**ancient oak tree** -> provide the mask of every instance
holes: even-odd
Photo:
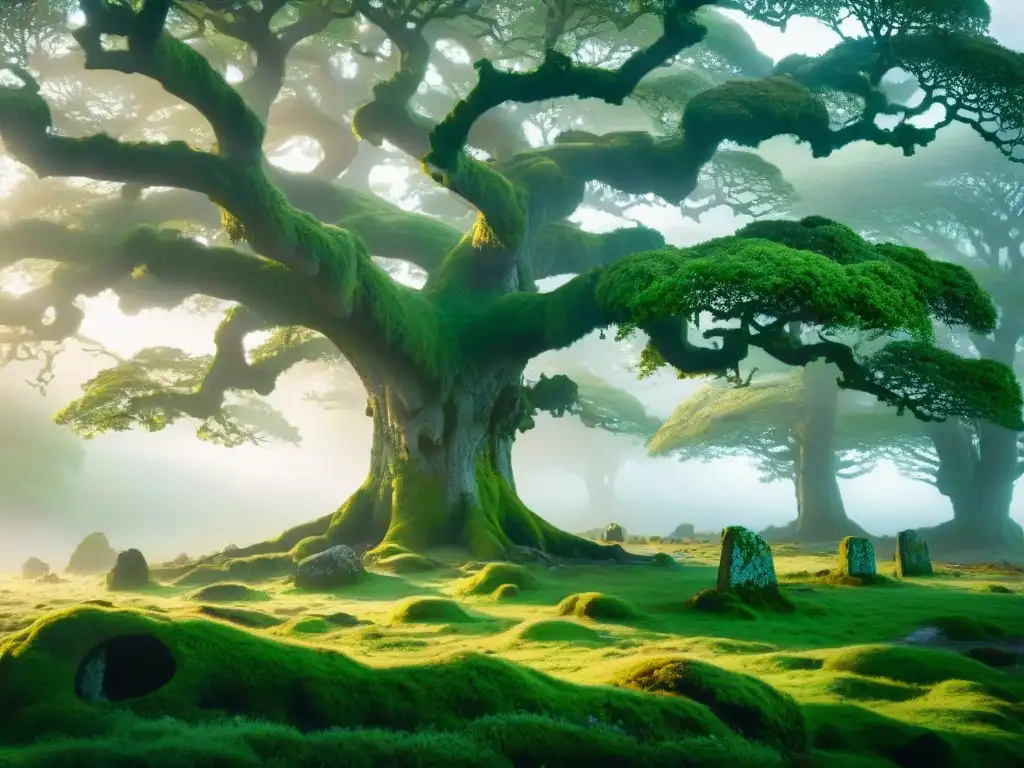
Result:
[[[1011,371],[999,363],[963,358],[934,346],[933,321],[987,333],[997,322],[992,302],[965,270],[903,245],[870,245],[845,226],[824,218],[762,222],[692,248],[668,248],[657,233],[634,227],[596,237],[567,224],[591,183],[677,203],[691,195],[722,145],[754,148],[771,137],[792,135],[820,158],[862,140],[915,152],[948,123],[965,123],[1014,159],[1023,141],[1022,57],[981,36],[989,16],[984,2],[957,2],[955,13],[918,0],[878,4],[833,0],[731,0],[723,5],[778,26],[796,14],[834,21],[840,14],[860,18],[865,32],[818,58],[790,57],[762,75],[711,84],[685,101],[676,130],[667,133],[566,131],[546,145],[485,159],[472,140],[474,127],[498,107],[577,97],[621,105],[647,76],[702,46],[715,3],[687,0],[588,3],[352,2],[318,4],[341,19],[356,15],[389,39],[395,70],[352,115],[351,128],[366,143],[395,146],[418,160],[428,177],[477,211],[471,228],[453,239],[447,226],[404,215],[363,195],[335,194],[349,206],[329,224],[311,212],[310,185],[269,167],[264,156],[266,92],[243,94],[176,30],[181,9],[167,0],[80,0],[84,22],[72,31],[87,68],[148,78],[205,118],[212,142],[126,140],[101,133],[75,137],[56,128],[44,77],[21,65],[8,66],[0,96],[0,132],[7,152],[39,176],[83,177],[121,183],[129,190],[171,186],[208,198],[221,209],[224,229],[237,246],[210,246],[172,231],[140,228],[114,244],[107,235],[43,221],[15,223],[4,236],[5,259],[46,258],[59,263],[48,283],[5,304],[2,321],[53,338],[73,333],[82,316],[73,301],[111,287],[126,294],[158,285],[167,303],[197,293],[236,303],[217,332],[217,351],[202,379],[154,396],[133,391],[130,377],[96,382],[60,418],[85,434],[142,424],[154,430],[183,413],[215,423],[227,390],[270,391],[280,373],[298,358],[341,353],[365,386],[374,433],[370,471],[364,484],[338,511],[238,553],[313,552],[337,542],[370,543],[372,557],[457,543],[479,558],[505,558],[530,547],[563,556],[618,558],[625,553],[560,532],[524,506],[515,493],[510,460],[513,439],[524,416],[523,371],[528,360],[607,326],[647,333],[646,367],[667,364],[691,376],[731,370],[755,347],[791,366],[826,361],[839,368],[840,383],[922,418],[973,416],[1019,428],[1021,395]],[[428,73],[441,27],[493,36],[543,16],[543,40],[530,67],[504,68],[489,58],[476,61],[476,83],[438,123],[410,107]],[[648,42],[599,67],[563,44],[643,23],[653,30]],[[396,247],[429,274],[421,291],[397,283],[373,261]],[[879,84],[896,67],[917,75],[926,97],[913,108],[890,101]],[[839,340],[837,331],[876,333],[888,340],[867,356]],[[534,288],[538,273],[581,273],[558,290],[542,294]],[[273,331],[275,342],[249,357],[242,340],[258,331]],[[733,323],[694,337],[692,325],[702,313]],[[306,3],[264,5],[320,24]],[[913,119],[935,105],[945,110],[940,124],[922,128]],[[812,341],[795,340],[786,329],[794,321],[816,331]],[[845,105],[842,122],[829,110],[834,101]],[[287,47],[276,27],[274,55]]]

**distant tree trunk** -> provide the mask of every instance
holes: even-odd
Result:
[[[834,541],[850,535],[867,536],[866,532],[847,517],[838,482],[838,462],[836,454],[836,437],[839,389],[837,384],[838,370],[829,364],[813,363],[803,369],[804,392],[803,415],[797,429],[797,441],[795,463],[795,479],[798,513],[797,520],[784,528],[775,532],[774,537],[805,541]]]
[[[1024,558],[1024,529],[1010,518],[1010,509],[1019,472],[1018,433],[983,421],[974,430],[954,420],[929,424],[929,431],[939,462],[935,485],[951,501],[954,516],[951,521],[920,531],[933,552],[953,554],[975,552]],[[1006,312],[992,339],[975,339],[976,345],[985,357],[1013,367],[1017,346],[1024,331],[1024,320],[1020,313]]]
[[[1024,555],[1024,529],[1009,517],[1017,475],[1018,451],[1016,433],[988,423],[980,424],[977,429],[977,441],[973,430],[954,420],[931,424],[929,429],[939,460],[936,487],[952,503],[954,519],[921,532],[933,552],[954,554],[971,551]]]
[[[605,525],[610,522],[622,522],[616,519],[618,509],[615,497],[615,483],[619,468],[619,462],[617,458],[614,463],[606,462],[596,459],[585,468],[580,474],[585,484],[588,496],[588,504],[589,510],[588,519],[592,519],[595,524]]]

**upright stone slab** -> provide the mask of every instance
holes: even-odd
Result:
[[[873,545],[869,539],[857,537],[846,537],[840,542],[838,555],[839,561],[839,571],[841,575],[859,578],[868,578],[876,576],[876,560]]]
[[[895,556],[895,575],[899,578],[931,575],[933,571],[927,543],[913,530],[898,532]]]
[[[722,549],[717,580],[717,589],[722,592],[733,590],[756,589],[777,589],[778,585],[772,554],[769,545],[759,535],[743,527],[733,526],[724,529],[722,533]]]

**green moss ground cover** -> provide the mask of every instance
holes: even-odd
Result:
[[[4,577],[0,586],[0,767],[79,766],[553,766],[586,764],[616,766],[1015,766],[1024,764],[1024,680],[1017,667],[995,668],[955,652],[897,644],[920,627],[943,626],[961,641],[1010,642],[1024,638],[1024,573],[994,568],[955,572],[941,565],[932,578],[891,582],[883,589],[822,581],[812,575],[834,566],[834,557],[777,546],[774,553],[782,590],[796,606],[792,613],[752,609],[747,616],[694,610],[686,601],[715,582],[715,545],[685,545],[685,566],[478,567],[460,570],[451,556],[436,552],[437,569],[397,574],[382,568],[357,585],[318,595],[296,591],[282,577],[249,583],[268,597],[208,604],[194,600],[195,582],[111,595],[97,576],[44,585]],[[522,588],[513,600],[494,601],[493,589],[512,582]],[[626,605],[629,611],[582,610]]]

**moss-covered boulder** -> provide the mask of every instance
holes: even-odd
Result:
[[[23,579],[30,580],[42,578],[50,573],[50,568],[48,564],[36,557],[29,557],[23,564],[21,568],[21,574]]]
[[[114,566],[107,574],[106,581],[109,590],[133,590],[143,588],[149,585],[150,581],[149,567],[143,554],[137,549],[129,549],[118,553]]]
[[[67,573],[78,575],[93,575],[107,572],[113,567],[116,561],[117,553],[110,545],[106,535],[100,532],[94,532],[85,537],[74,550],[65,569]]]
[[[805,754],[810,750],[808,728],[798,704],[792,697],[753,677],[728,671],[716,666],[692,659],[664,657],[646,659],[628,664],[613,677],[612,684],[646,691],[679,695],[704,704],[724,722],[746,738],[766,743],[786,753]]]
[[[898,533],[895,557],[895,573],[898,578],[925,576],[932,575],[933,570],[928,545],[915,530],[906,530]]]
[[[611,724],[637,748],[640,743],[678,742],[690,736],[712,737],[733,750],[743,745],[709,709],[683,697],[654,696],[609,687],[577,686],[497,658],[472,653],[436,664],[384,668],[366,667],[338,652],[276,641],[227,624],[203,619],[171,619],[159,614],[79,605],[44,617],[29,628],[0,641],[0,742],[20,745],[49,737],[72,736],[85,739],[108,732],[124,709],[146,718],[173,717],[185,724],[217,721],[228,715],[290,725],[306,732],[339,727],[397,732],[430,729],[438,733],[463,728],[486,716],[532,714],[580,728]]]
[[[838,556],[839,563],[838,568],[840,575],[849,577],[870,579],[876,576],[876,562],[874,548],[870,540],[862,537],[846,537],[840,542]]]
[[[295,587],[312,590],[329,590],[356,584],[366,574],[360,559],[352,548],[344,545],[336,545],[317,554],[312,555],[301,560],[296,567]]]

